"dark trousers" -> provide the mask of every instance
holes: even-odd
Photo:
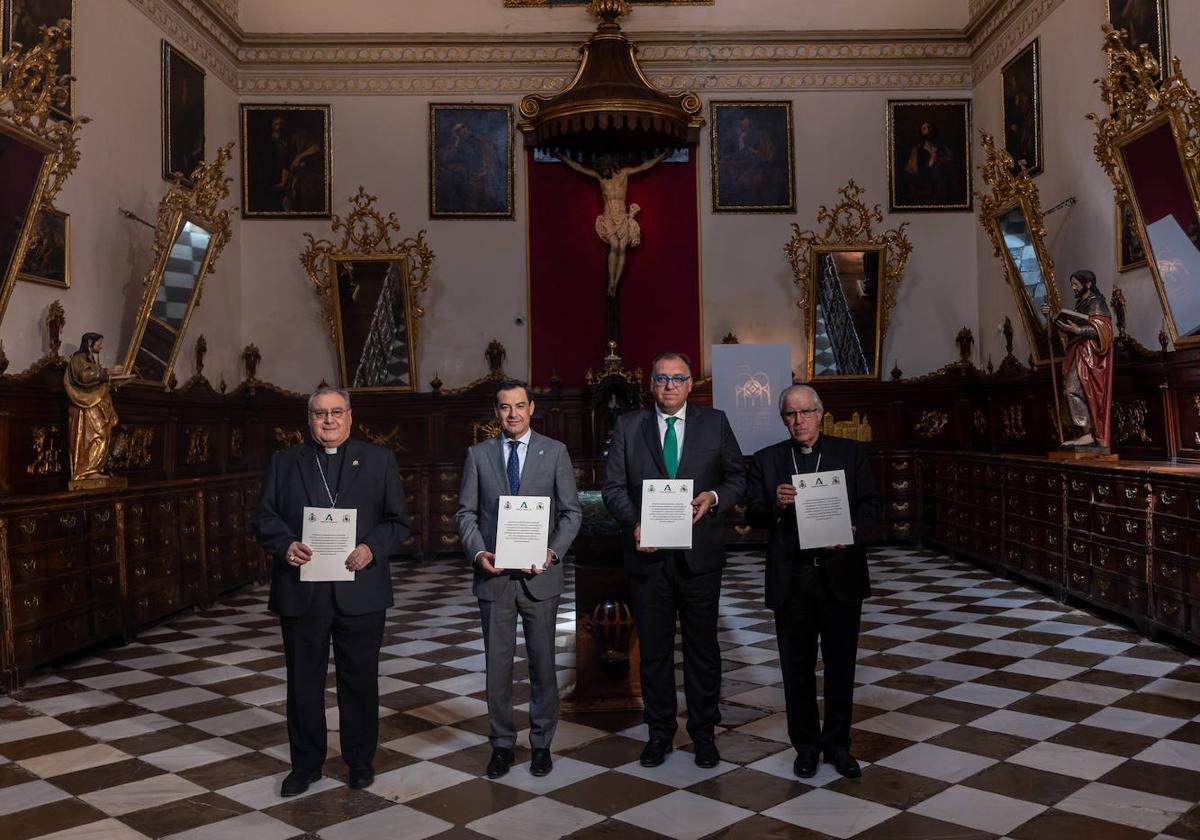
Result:
[[[799,560],[793,567],[785,599],[775,614],[777,638],[784,683],[789,738],[797,751],[808,749],[849,748],[857,646],[862,602],[840,603],[835,601],[818,568]],[[824,727],[820,725],[816,692],[815,664],[819,637],[824,667]]]
[[[645,564],[643,574],[631,576],[634,618],[640,645],[640,672],[645,721],[648,725],[650,736],[671,741],[677,728],[677,708],[674,672],[674,648],[676,619],[678,615],[682,638],[685,695],[688,713],[687,729],[693,740],[712,739],[714,727],[720,722],[719,697],[721,673],[720,650],[717,638],[718,606],[722,571],[694,574],[688,568],[681,552],[671,551],[661,561],[653,560]]]
[[[331,603],[299,617],[280,617],[287,670],[287,719],[292,768],[302,770],[317,770],[324,764],[327,747],[325,692],[330,640],[334,648],[341,751],[346,764],[353,769],[365,768],[372,763],[378,743],[378,663],[385,621],[385,610],[358,615],[348,615],[336,611]]]

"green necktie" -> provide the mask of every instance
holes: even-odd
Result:
[[[668,475],[673,480],[676,476],[679,461],[678,441],[675,429],[676,417],[666,417],[667,427],[663,443],[663,450],[664,460]]]

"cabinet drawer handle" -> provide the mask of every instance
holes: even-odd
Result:
[[[1137,490],[1132,487],[1125,487],[1124,492],[1125,497],[1129,502],[1135,499],[1137,495]]]
[[[132,540],[133,544],[136,548],[142,548],[145,544],[145,537],[141,534],[134,536]]]
[[[1132,557],[1126,557],[1126,568],[1131,571],[1137,569],[1140,561],[1136,558]]]
[[[905,460],[893,462],[893,469],[900,472],[906,472],[909,468],[909,462]]]
[[[894,530],[898,533],[908,533],[911,529],[911,523],[907,522],[902,522],[894,524]]]
[[[1085,581],[1085,576],[1080,573],[1072,573],[1071,577],[1073,582],[1077,587],[1081,588]]]
[[[1173,506],[1178,498],[1173,494],[1167,493],[1166,491],[1162,491],[1159,496],[1160,500],[1164,506]]]
[[[59,522],[64,528],[71,529],[75,528],[78,523],[78,517],[74,514],[64,514],[59,517]]]
[[[743,526],[734,526],[734,530],[739,536],[744,537],[748,535],[752,531],[751,526],[747,525]]]
[[[449,524],[454,522],[454,516],[446,514],[441,514],[440,519],[443,524]]]
[[[111,509],[104,509],[93,512],[93,517],[98,521],[102,523],[106,523],[111,519],[112,511]]]
[[[131,506],[130,511],[133,514],[134,518],[141,518],[144,513],[144,509],[143,505],[139,503],[136,503]]]
[[[1159,568],[1160,573],[1163,577],[1170,578],[1175,578],[1179,572],[1178,568],[1168,564],[1160,563]]]
[[[1178,530],[1164,527],[1160,527],[1159,536],[1164,543],[1173,543],[1177,540],[1178,534]]]
[[[105,577],[98,580],[98,582],[101,586],[106,588],[112,586],[114,582],[114,579],[112,575],[109,575]]]
[[[1077,510],[1072,512],[1072,521],[1078,524],[1085,522],[1087,518],[1087,511],[1081,511]]]
[[[1047,565],[1047,570],[1049,575],[1053,576],[1057,575],[1057,566],[1054,562]]]
[[[457,477],[455,473],[451,472],[443,472],[439,474],[439,479],[443,481],[449,481],[453,480]]]
[[[1032,486],[1036,482],[1037,476],[1034,474],[1025,474],[1025,480],[1026,484]]]
[[[900,502],[893,503],[893,507],[896,513],[901,513],[907,512],[910,506],[910,503],[906,501]]]
[[[148,575],[148,569],[144,566],[137,566],[134,570],[134,577],[140,580]]]
[[[1070,484],[1071,490],[1077,492],[1083,489],[1083,485],[1078,479],[1072,478]]]
[[[1076,540],[1072,540],[1070,544],[1072,553],[1076,555],[1082,555],[1086,554],[1086,546]]]
[[[1110,587],[1110,582],[1106,581],[1099,581],[1098,588],[1102,596],[1107,597],[1109,593]]]
[[[28,609],[36,609],[40,604],[40,597],[35,595],[26,597],[23,601],[23,605]]]
[[[21,564],[22,568],[28,573],[33,573],[37,567],[37,560],[34,558],[28,558],[23,560]]]
[[[442,535],[440,538],[442,543],[446,545],[453,545],[459,543],[459,538],[455,535]]]
[[[110,542],[94,543],[93,545],[93,549],[96,555],[100,557],[107,557],[111,552],[112,547]]]
[[[26,519],[21,521],[20,526],[22,532],[28,536],[32,536],[37,528],[37,524],[35,520],[31,519]]]
[[[903,491],[909,489],[909,480],[893,480],[892,485],[893,489],[897,491]]]
[[[148,598],[143,597],[138,599],[137,603],[138,607],[144,610],[148,609],[150,603]]]
[[[1098,495],[1102,497],[1106,497],[1110,494],[1111,490],[1110,486],[1106,484],[1098,484],[1096,490]]]
[[[1160,609],[1167,617],[1173,617],[1178,613],[1179,609],[1178,605],[1168,601],[1160,602]],[[1132,599],[1132,592],[1130,598]]]
[[[158,506],[159,510],[164,513],[170,513],[173,509],[173,503],[169,501],[159,501]]]
[[[456,497],[442,493],[440,496],[440,500],[444,503],[456,503]]]
[[[1139,524],[1135,522],[1131,521],[1126,521],[1124,524],[1124,529],[1127,534],[1132,535],[1137,533],[1140,529]]]

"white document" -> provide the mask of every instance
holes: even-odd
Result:
[[[303,517],[302,542],[313,550],[312,560],[300,567],[300,581],[353,581],[356,575],[345,566],[348,557],[357,545],[356,534],[357,509],[305,507]]]
[[[844,470],[833,470],[792,476],[792,482],[797,491],[795,504],[800,546],[804,550],[852,544],[854,540]]]
[[[533,566],[544,566],[547,555],[551,498],[542,496],[500,496],[497,524],[497,531],[494,567],[498,569],[528,569]]]
[[[693,497],[693,480],[681,479],[651,479],[643,481],[640,528],[640,546],[646,548],[671,549],[690,549],[692,545],[692,520],[694,512],[691,504]]]

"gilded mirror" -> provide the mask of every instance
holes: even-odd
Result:
[[[1200,99],[1182,74],[1179,58],[1172,59],[1172,70],[1158,87],[1159,64],[1144,44],[1136,54],[1125,45],[1124,33],[1106,27],[1104,48],[1109,57],[1108,76],[1101,81],[1101,97],[1115,106],[1110,116],[1088,115],[1097,125],[1095,154],[1113,182],[1116,201],[1128,201],[1154,279],[1170,337],[1177,347],[1200,345],[1200,162],[1197,158],[1197,128],[1200,124]]]
[[[53,111],[69,102],[70,76],[57,76],[58,57],[61,51],[70,49],[69,26],[44,28],[41,42],[26,49],[12,49],[0,59],[0,227],[0,321],[3,315],[22,265],[32,228],[40,211],[52,209],[52,202],[79,160],[78,131],[87,119],[53,119]]]
[[[883,343],[905,263],[913,247],[904,232],[907,223],[878,235],[872,233],[872,224],[883,222],[879,204],[869,210],[860,198],[865,191],[852,180],[839,191],[843,199],[831,210],[822,205],[816,219],[828,225],[823,234],[802,230],[793,223],[793,236],[784,249],[800,293],[797,305],[805,311],[808,379],[879,379]]]
[[[217,211],[217,204],[228,197],[230,178],[224,177],[224,169],[232,154],[232,143],[219,149],[215,161],[200,164],[191,175],[192,188],[185,187],[180,176],[159,205],[154,242],[155,259],[143,282],[143,293],[125,358],[124,369],[138,380],[168,384],[190,320],[201,297],[203,279],[210,272],[231,234],[229,221],[232,208]]]
[[[1045,231],[1039,191],[1023,165],[1015,175],[1013,160],[1007,151],[997,148],[991,135],[981,130],[981,143],[987,159],[982,168],[984,181],[991,190],[990,194],[980,194],[980,220],[993,244],[995,255],[1002,260],[1035,365],[1047,363],[1050,359],[1050,340],[1046,318],[1041,311],[1042,304],[1048,302],[1053,312],[1062,307],[1053,272],[1053,262],[1044,245]],[[1055,336],[1053,349],[1056,357],[1062,354],[1061,336]]]
[[[322,302],[338,361],[340,387],[358,391],[415,391],[417,387],[417,360],[416,355],[418,320],[425,312],[418,304],[419,295],[426,290],[434,256],[426,244],[424,230],[417,237],[399,238],[399,224],[394,212],[385,217],[372,206],[376,199],[362,188],[350,199],[351,213],[345,218],[334,215],[331,226],[333,232],[344,232],[340,245],[305,233],[308,244],[300,259]]]

